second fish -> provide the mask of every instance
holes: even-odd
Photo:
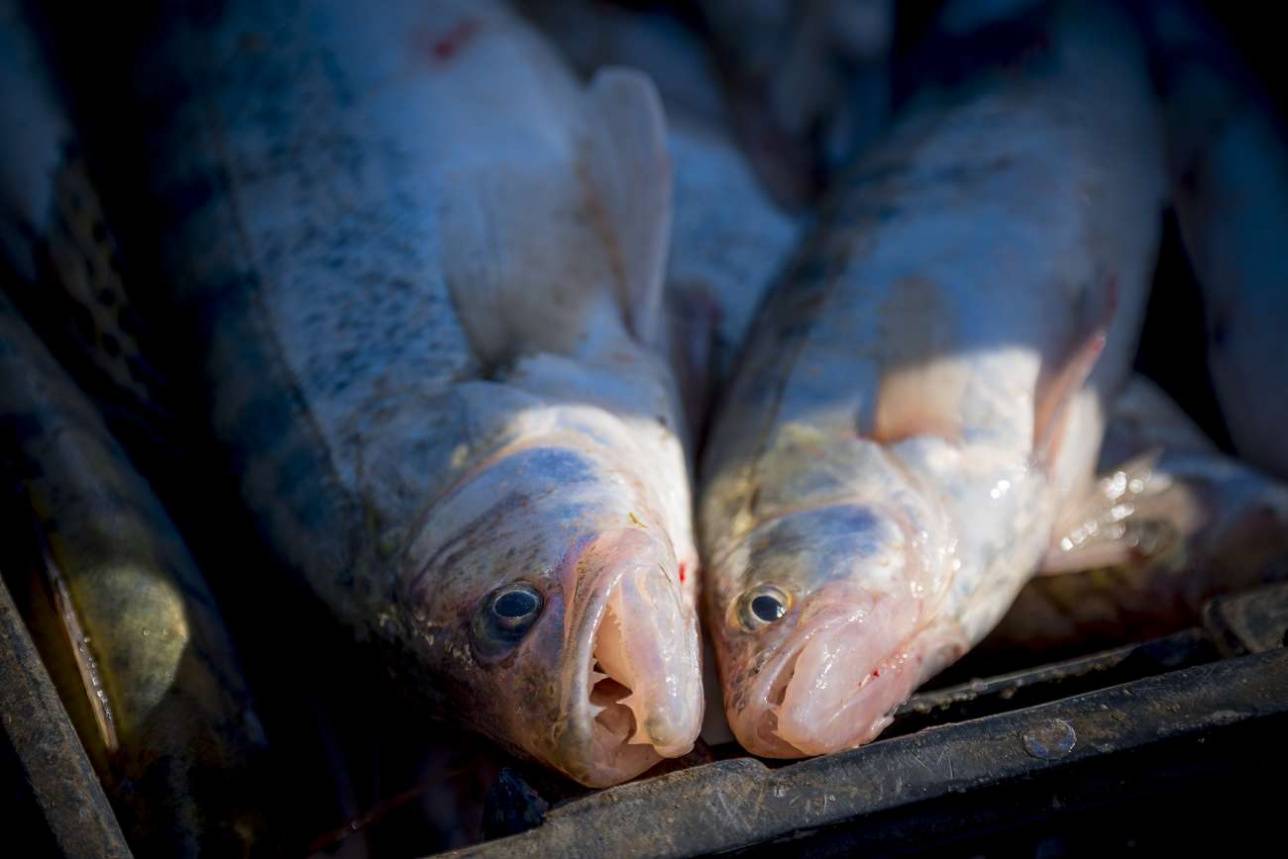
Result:
[[[1058,509],[1090,482],[1109,402],[1129,369],[1155,253],[1164,193],[1157,122],[1140,53],[1128,24],[1095,4],[1070,4],[1034,25],[1011,62],[953,90],[932,92],[910,107],[890,137],[838,185],[792,270],[762,308],[707,448],[700,507],[708,620],[719,660],[729,721],[741,744],[761,755],[791,757],[836,751],[872,740],[915,687],[966,651],[995,624],[1044,554]]]

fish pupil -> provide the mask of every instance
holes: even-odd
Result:
[[[521,618],[531,613],[535,610],[537,602],[536,596],[526,591],[517,590],[505,593],[498,597],[494,604],[494,610],[497,615],[503,618],[512,619]]]
[[[785,607],[783,603],[772,595],[762,595],[755,596],[751,602],[751,610],[756,617],[765,622],[771,622],[780,619],[785,613]]]

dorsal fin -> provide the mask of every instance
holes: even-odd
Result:
[[[593,193],[604,217],[606,232],[619,269],[622,291],[621,300],[630,329],[641,342],[657,344],[661,333],[661,299],[670,235],[672,181],[663,109],[653,83],[642,72],[610,66],[599,71],[589,86],[586,118],[588,130],[587,165]]]

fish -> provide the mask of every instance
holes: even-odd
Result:
[[[42,656],[134,850],[151,856],[244,855],[264,838],[266,824],[257,787],[266,763],[267,742],[235,648],[206,582],[157,497],[112,436],[89,400],[77,389],[4,296],[0,295],[0,462],[6,487],[4,567]]]
[[[913,689],[981,641],[1043,559],[1064,502],[1090,486],[1108,407],[1129,372],[1158,246],[1164,197],[1160,125],[1137,35],[1126,17],[1104,4],[1060,4],[1027,37],[1030,45],[957,87],[932,86],[911,102],[888,136],[837,180],[787,270],[756,315],[734,378],[723,394],[701,465],[698,516],[707,627],[714,641],[729,723],[740,744],[755,755],[790,758],[836,752],[875,739]]]
[[[531,27],[498,2],[387,3],[376,16],[342,0],[284,5],[234,1],[210,10],[167,10],[134,52],[138,126],[93,130],[100,151],[142,153],[144,195],[162,241],[134,252],[155,260],[172,294],[174,324],[188,331],[202,359],[208,418],[268,545],[311,588],[359,643],[373,645],[392,678],[442,715],[592,787],[620,783],[692,748],[702,719],[696,571],[684,419],[659,332],[670,201],[664,118],[654,88],[638,72],[606,70],[585,87]]]
[[[136,851],[169,855],[243,855],[265,838],[266,815],[254,802],[267,767],[267,740],[228,629],[203,575],[154,489],[129,458],[99,408],[32,329],[37,319],[64,361],[82,371],[111,408],[152,421],[163,381],[142,358],[138,327],[125,298],[119,254],[83,158],[75,129],[34,25],[17,2],[0,2],[0,115],[8,132],[0,143],[0,437],[0,471],[7,536],[0,560],[82,741]]]
[[[1183,242],[1203,296],[1208,366],[1216,397],[1236,450],[1242,458],[1281,478],[1288,478],[1288,446],[1283,443],[1282,428],[1288,424],[1288,342],[1282,334],[1288,329],[1288,265],[1277,243],[1288,228],[1288,132],[1261,83],[1224,40],[1221,29],[1197,5],[1179,0],[1149,0],[1140,4],[1164,103],[1173,202]]]
[[[1087,651],[1170,634],[1198,622],[1203,603],[1215,596],[1288,579],[1288,486],[1218,449],[1164,392],[1143,376],[1134,376],[1113,406],[1099,460],[1097,481],[1090,495],[1066,508],[1056,529],[1059,534],[1043,564],[1046,573],[1029,581],[999,624],[980,646],[981,651]]]
[[[797,211],[809,207],[830,177],[886,129],[891,105],[890,58],[894,34],[896,4],[888,0],[816,0],[804,4],[781,0],[701,0],[696,5],[704,29],[710,34],[728,90],[737,134],[759,176],[779,204]]]
[[[757,172],[738,145],[731,115],[708,48],[676,19],[656,10],[632,11],[599,2],[571,3],[530,0],[522,8],[587,81],[604,66],[623,65],[637,68],[655,81],[667,115],[667,139],[673,183],[673,206],[664,298],[668,352],[681,393],[690,434],[700,448],[707,432],[710,406],[734,372],[739,350],[758,307],[788,261],[806,225],[807,217],[780,207],[759,180]],[[734,740],[727,726],[708,636],[704,636],[703,660],[704,722],[701,739],[712,746]]]
[[[37,31],[16,0],[0,1],[0,118],[8,132],[0,146],[0,252],[12,273],[6,286],[20,312],[43,338],[47,338],[81,385],[91,387],[95,399],[127,428],[128,421],[151,433],[149,441],[170,427],[171,416],[162,405],[170,396],[165,372],[144,356],[150,347],[149,333],[126,295],[120,247],[106,218],[65,99]]]
[[[10,812],[6,819],[8,835],[29,849],[38,844],[66,855],[94,855],[118,859],[131,855],[116,817],[64,707],[4,581],[0,575],[0,689],[4,690],[6,718],[0,722],[7,748],[6,781],[9,786]],[[24,719],[7,718],[12,713],[23,713]],[[37,805],[39,814],[26,812]]]

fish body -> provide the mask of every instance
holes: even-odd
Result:
[[[640,69],[657,83],[667,114],[668,143],[674,187],[665,301],[668,349],[684,401],[690,431],[700,442],[704,438],[712,402],[729,380],[755,311],[787,262],[803,230],[806,218],[783,211],[760,182],[755,169],[738,146],[729,109],[706,47],[677,20],[662,13],[630,11],[601,2],[570,3],[533,1],[522,5],[549,39],[587,80],[604,66],[625,65]],[[709,641],[704,640],[704,692],[706,700],[702,738],[710,744],[730,741]]]
[[[789,757],[829,752],[870,741],[916,686],[967,650],[996,623],[1044,553],[1063,500],[1084,490],[1092,476],[1108,404],[1129,369],[1153,263],[1163,195],[1157,121],[1134,31],[1111,9],[1071,3],[1055,11],[1025,60],[947,92],[933,91],[912,104],[889,137],[839,180],[786,276],[760,310],[705,452],[699,510],[707,620],[718,654],[729,722],[741,743],[756,754]]]
[[[1278,243],[1288,229],[1288,134],[1263,89],[1229,46],[1221,41],[1220,28],[1186,0],[1152,0],[1143,4],[1165,107],[1174,204],[1184,244],[1194,268],[1204,300],[1208,361],[1214,390],[1239,456],[1283,478],[1288,477],[1288,446],[1283,443],[1282,428],[1288,421],[1288,284],[1288,265]]]
[[[667,268],[667,305],[673,362],[686,397],[686,412],[696,433],[701,433],[713,402],[736,368],[739,351],[758,307],[790,258],[806,221],[779,208],[759,183],[752,168],[725,126],[713,125],[677,112],[671,115],[669,142],[675,186],[670,255]]]
[[[20,310],[44,336],[56,341],[62,361],[76,366],[78,376],[93,382],[96,394],[135,414],[155,418],[165,380],[143,358],[144,331],[126,296],[117,242],[107,224],[96,189],[90,181],[80,142],[37,36],[18,2],[0,2],[0,117],[7,131],[0,153],[0,250],[13,275],[6,287]]]
[[[391,670],[453,718],[592,786],[620,782],[692,747],[702,718],[693,544],[682,411],[658,334],[670,188],[662,115],[653,89],[638,74],[610,70],[584,88],[534,31],[498,3],[384,3],[378,16],[336,0],[317,4],[228,3],[212,14],[173,15],[139,66],[150,180],[168,234],[161,260],[183,317],[199,330],[212,418],[268,541],[359,638],[383,644]]]
[[[4,480],[13,490],[6,502],[9,525],[4,565],[23,597],[26,616],[70,714],[136,850],[167,855],[243,855],[263,833],[262,810],[255,807],[255,766],[264,762],[265,740],[231,640],[205,581],[157,498],[109,433],[99,416],[5,299],[0,296],[0,437]]]
[[[1288,578],[1288,486],[1219,451],[1177,405],[1147,379],[1136,376],[1115,401],[1097,468],[1098,478],[1090,495],[1071,504],[1061,515],[1055,531],[1061,535],[1048,554],[1047,568],[1059,567],[1059,573],[1034,577],[981,647],[985,649],[1087,650],[1168,634],[1196,622],[1205,599]]]
[[[16,304],[54,324],[63,312],[73,325],[51,324],[45,332],[65,356],[121,405],[140,406],[153,401],[156,380],[141,362],[112,237],[81,157],[78,140],[34,29],[17,3],[0,2],[0,114],[7,132],[0,146],[0,361],[0,480],[6,488],[3,566],[79,735],[135,850],[163,855],[242,855],[263,837],[264,811],[255,807],[256,781],[264,772],[266,743],[238,657],[207,583],[152,488],[127,457],[96,408],[30,328]]]

